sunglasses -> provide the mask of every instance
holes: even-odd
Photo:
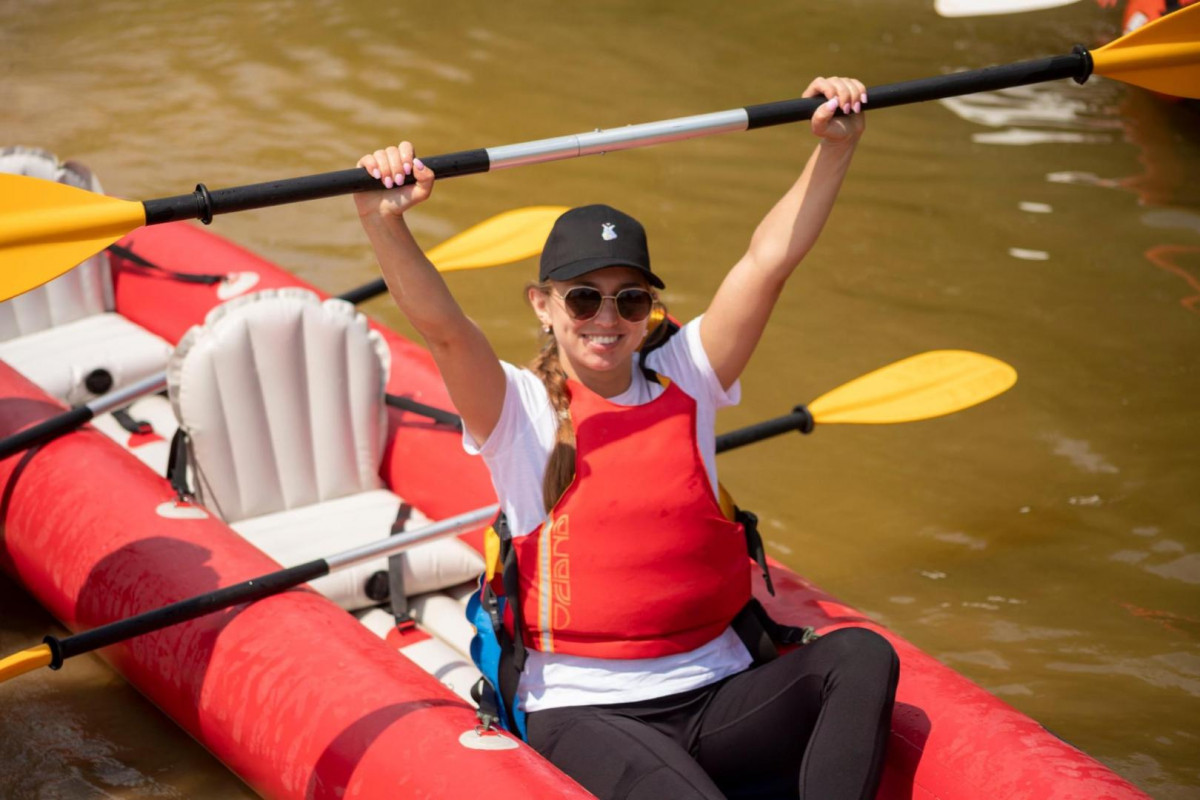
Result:
[[[605,300],[613,300],[618,314],[621,318],[629,322],[636,323],[643,321],[650,315],[654,302],[653,295],[647,290],[640,288],[623,288],[614,295],[605,295],[598,289],[587,286],[574,286],[560,296],[569,315],[576,321],[586,321],[598,316]]]

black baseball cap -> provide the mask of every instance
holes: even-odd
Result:
[[[598,204],[575,208],[563,213],[556,221],[549,235],[541,255],[539,277],[541,281],[571,279],[592,271],[613,266],[625,266],[641,271],[652,285],[658,288],[665,288],[663,281],[651,271],[649,254],[645,231],[642,225],[632,217],[608,205]]]

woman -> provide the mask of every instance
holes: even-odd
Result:
[[[409,233],[402,214],[431,195],[434,178],[407,142],[363,157],[358,163],[382,181],[384,191],[356,195],[357,208],[395,302],[425,339],[464,423],[465,447],[485,458],[514,539],[527,658],[517,691],[531,746],[602,798],[872,797],[879,781],[898,666],[885,640],[861,628],[838,631],[751,670],[751,656],[729,624],[751,596],[742,529],[722,516],[717,504],[714,421],[717,408],[738,402],[740,377],[789,276],[814,243],[832,207],[863,128],[864,85],[846,78],[817,78],[804,94],[828,98],[811,120],[819,143],[799,179],[760,223],[745,254],[726,276],[705,313],[643,359],[639,355],[663,281],[652,271],[641,224],[606,205],[574,209],[558,219],[543,251],[539,282],[527,294],[548,341],[530,371],[499,361],[482,331],[463,312]],[[411,173],[416,183],[395,189]]]

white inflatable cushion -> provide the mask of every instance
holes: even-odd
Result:
[[[112,376],[114,389],[161,372],[172,350],[166,341],[112,311],[87,317],[6,341],[0,342],[0,357],[51,395],[69,403],[85,402],[95,396],[84,387],[85,377],[95,369],[106,369]]]
[[[290,288],[264,291],[234,299],[210,312],[204,324],[188,330],[168,363],[168,391],[177,417],[191,439],[195,486],[199,499],[229,522],[305,506],[380,487],[378,472],[386,435],[385,387],[390,355],[379,334],[370,330],[365,317],[343,300],[322,301],[307,290]]]
[[[401,503],[400,498],[384,488],[236,522],[230,526],[285,567],[293,566],[383,539],[389,535]],[[483,570],[483,560],[474,549],[454,537],[412,547],[403,554],[402,572],[406,595],[424,594],[471,580]],[[366,582],[374,573],[388,570],[388,558],[382,558],[341,570],[312,582],[312,587],[349,611],[376,605],[366,594]],[[410,530],[429,524],[429,519],[414,510],[403,529]],[[465,622],[460,606],[458,616]]]
[[[108,252],[101,252],[70,271],[40,287],[0,303],[0,341],[25,335],[114,309]],[[74,162],[60,163],[54,155],[40,149],[23,147],[8,147],[0,151],[0,172],[29,176],[59,182],[97,193],[103,193],[99,181],[84,167]]]

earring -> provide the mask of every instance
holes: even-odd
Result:
[[[548,335],[552,333],[552,327],[548,324],[542,326],[542,330],[543,334],[547,334]]]

